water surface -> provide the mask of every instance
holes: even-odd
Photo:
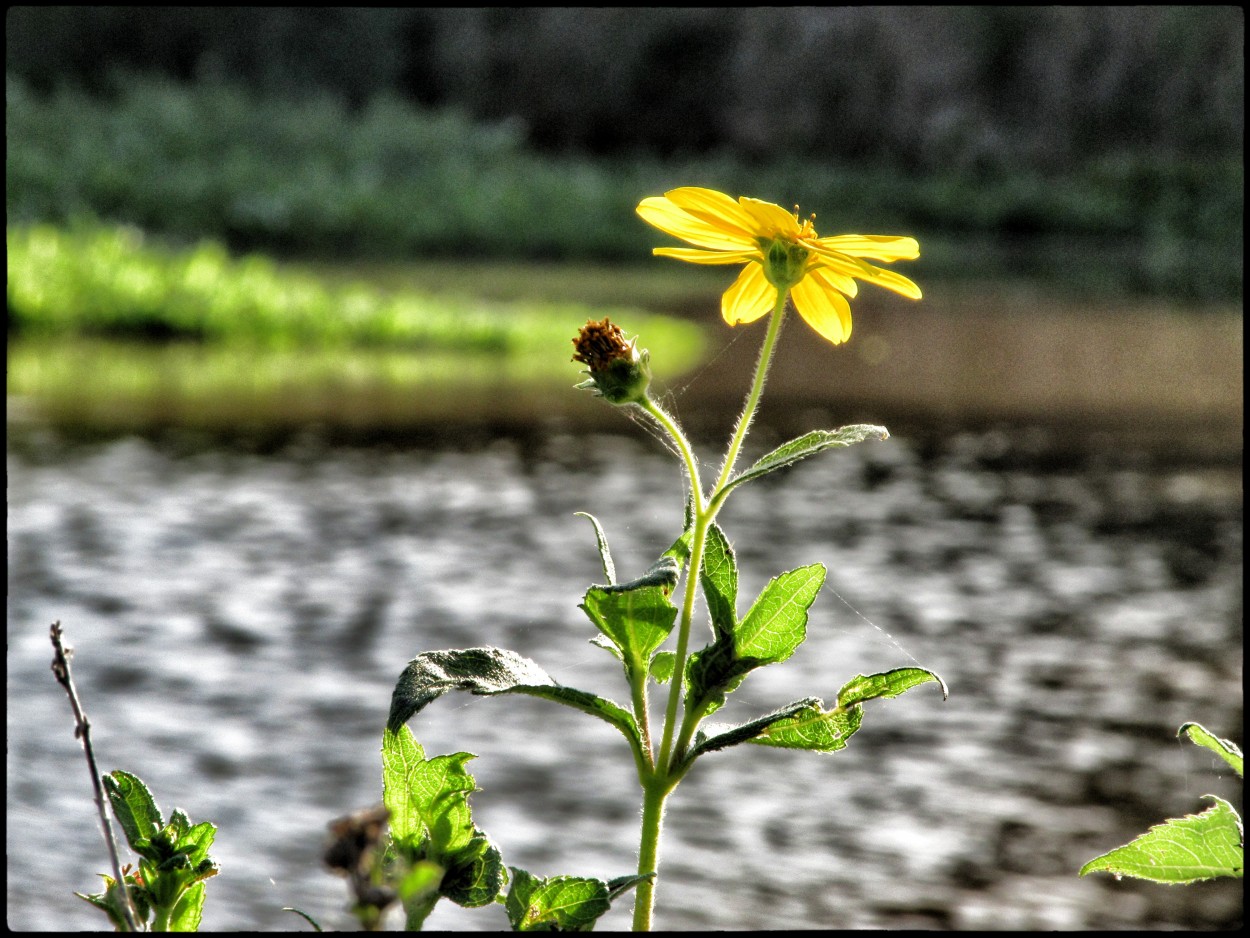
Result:
[[[1242,505],[1240,469],[1102,452],[1058,459],[990,432],[930,444],[901,437],[832,453],[738,490],[720,517],[741,565],[740,614],[773,574],[819,560],[830,568],[826,587],[812,609],[807,642],[789,662],[752,673],[724,714],[743,720],[807,694],[830,699],[851,675],[918,663],[943,675],[952,693],[945,703],[933,684],[868,706],[863,728],[844,752],[826,756],[745,746],[704,757],[669,804],[656,927],[676,929],[902,928],[1037,929],[1228,927],[1241,922],[1241,884],[1220,882],[1179,889],[1075,875],[1082,863],[1168,817],[1199,811],[1208,791],[1242,804],[1236,777],[1210,753],[1174,739],[1179,724],[1192,719],[1239,741],[1242,718]],[[588,584],[603,580],[585,510],[604,522],[621,576],[638,575],[672,540],[682,519],[676,463],[649,438],[554,434],[510,439],[339,447],[304,438],[264,451],[129,439],[78,446],[35,434],[9,450],[7,921],[13,929],[98,929],[104,918],[70,893],[96,891],[107,862],[66,698],[50,674],[49,623],[64,623],[103,771],[124,767],[150,784],[161,806],[215,822],[221,875],[209,883],[205,929],[303,928],[282,906],[298,906],[332,928],[348,927],[345,886],[318,866],[328,820],[380,800],[379,744],[394,679],[416,652],[492,643],[534,658],[561,682],[627,700],[616,660],[588,643],[595,631],[576,606]],[[542,875],[573,873],[609,878],[633,871],[639,807],[627,747],[609,725],[539,700],[448,696],[412,722],[428,753],[475,751],[475,817],[512,863]],[[501,909],[465,911],[442,903],[430,926],[478,931],[505,927]],[[628,928],[629,902],[621,903],[602,927]]]

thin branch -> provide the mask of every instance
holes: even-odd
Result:
[[[75,736],[82,741],[89,767],[96,802],[115,877],[123,899],[121,913],[129,929],[135,932],[139,931],[118,854],[110,820],[105,805],[105,800],[99,773],[90,739],[90,725],[79,699],[70,670],[69,660],[73,652],[73,647],[66,648],[63,644],[61,624],[57,621],[51,625],[51,639],[55,653],[51,668],[57,680],[66,690],[76,721]]]

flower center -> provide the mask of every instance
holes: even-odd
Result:
[[[780,290],[788,290],[802,280],[807,268],[807,262],[812,252],[795,240],[788,238],[760,239],[764,257],[763,268],[766,279]]]

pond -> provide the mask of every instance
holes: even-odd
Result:
[[[1208,791],[1241,803],[1239,780],[1213,755],[1174,737],[1188,719],[1238,741],[1242,722],[1242,491],[1240,466],[1102,449],[1071,453],[986,430],[935,441],[903,436],[830,453],[738,490],[720,517],[742,567],[741,609],[777,572],[820,560],[830,569],[804,644],[790,661],[754,672],[730,701],[725,720],[747,719],[801,696],[831,697],[852,675],[917,664],[942,674],[952,693],[945,703],[933,684],[867,707],[863,727],[843,753],[824,755],[743,746],[704,757],[669,804],[656,927],[711,930],[848,928],[1091,929],[1235,927],[1242,919],[1241,883],[1222,881],[1177,889],[1075,873],[1083,863],[1168,817],[1198,812]],[[161,807],[215,822],[221,874],[208,884],[205,929],[305,929],[283,906],[300,907],[329,928],[349,927],[346,886],[319,866],[328,821],[380,800],[380,735],[396,676],[416,652],[491,643],[533,658],[558,680],[620,701],[628,696],[615,659],[587,643],[596,633],[577,605],[588,585],[603,579],[586,510],[604,523],[621,575],[638,575],[673,540],[682,519],[677,464],[648,436],[568,433],[555,429],[501,437],[419,438],[349,447],[308,434],[262,448],[131,438],[79,444],[35,431],[9,443],[7,923],[14,929],[99,929],[104,918],[71,893],[96,891],[108,863],[66,697],[50,675],[49,624],[64,623],[102,771],[124,767],[150,784]],[[628,749],[610,726],[538,700],[449,695],[411,722],[428,753],[474,751],[475,817],[511,863],[541,875],[572,873],[609,878],[634,872],[639,805]],[[465,911],[442,902],[429,927],[486,931],[506,926],[502,909]],[[609,930],[629,927],[627,899],[601,922]]]

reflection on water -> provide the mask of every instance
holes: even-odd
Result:
[[[752,673],[724,714],[742,720],[804,695],[831,697],[849,676],[917,662],[942,674],[952,691],[946,704],[931,685],[868,707],[864,727],[845,752],[828,756],[745,747],[706,756],[670,802],[657,926],[713,929],[854,927],[1093,928],[1228,926],[1241,921],[1241,884],[1218,882],[1179,890],[1074,874],[1083,862],[1168,817],[1200,810],[1207,791],[1240,801],[1240,786],[1220,760],[1173,737],[1186,719],[1238,739],[1242,717],[1241,471],[1094,457],[1046,466],[990,433],[932,447],[897,439],[834,452],[739,490],[720,517],[738,552],[743,606],[778,571],[821,560],[831,571],[801,649],[788,663]],[[647,439],[553,437],[469,446],[334,448],[303,442],[266,455],[125,441],[69,448],[53,440],[9,449],[8,921],[11,927],[99,928],[103,919],[70,891],[95,891],[107,862],[65,696],[50,676],[49,623],[65,624],[103,771],[123,767],[147,780],[161,805],[217,822],[221,875],[209,886],[205,928],[301,928],[281,907],[298,906],[330,927],[346,927],[346,888],[317,865],[327,821],[380,799],[379,744],[393,681],[418,651],[492,643],[534,658],[560,681],[623,700],[616,661],[587,643],[594,631],[576,606],[587,585],[602,578],[585,510],[604,522],[622,576],[639,574],[673,538],[681,516],[676,465]],[[451,696],[412,723],[428,752],[476,751],[476,817],[512,863],[542,875],[578,873],[608,878],[633,871],[638,809],[627,748],[608,725],[538,700]],[[504,926],[503,911],[438,910],[430,926],[480,931]],[[606,928],[628,927],[628,901],[603,920]]]

